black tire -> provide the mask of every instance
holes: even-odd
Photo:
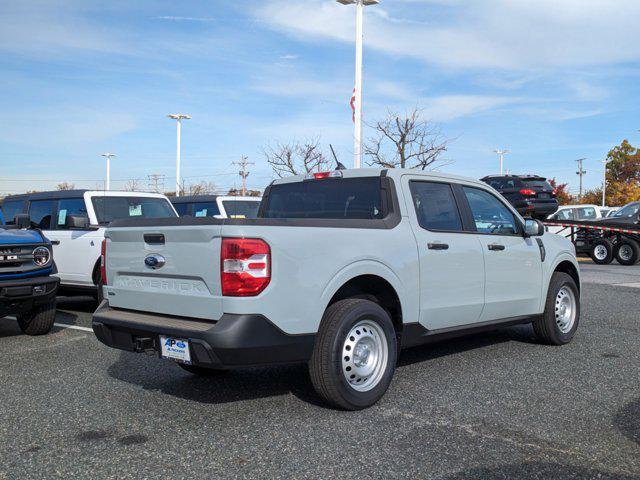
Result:
[[[309,364],[310,377],[315,389],[325,402],[332,406],[347,410],[357,410],[369,407],[377,402],[386,392],[391,382],[395,369],[398,352],[396,333],[390,316],[383,308],[369,300],[352,298],[339,301],[330,306],[324,313]],[[343,348],[348,350],[352,348],[344,342],[352,329],[363,321],[368,321],[374,324],[374,328],[385,335],[380,335],[380,346],[386,345],[386,365],[382,359],[377,381],[369,390],[359,391],[350,384],[343,372],[343,359],[348,360],[349,356],[343,356]],[[373,333],[371,327],[367,333],[366,326],[362,335]],[[353,336],[349,337],[353,342]]]
[[[580,298],[578,289],[574,280],[570,275],[560,272],[555,272],[552,276],[548,290],[544,313],[541,317],[533,323],[534,332],[538,340],[542,343],[553,345],[563,345],[569,343],[572,339],[578,327],[580,316]],[[573,294],[575,301],[575,316],[571,328],[564,333],[556,320],[556,306],[559,293],[562,288],[569,288]]]
[[[613,260],[614,256],[614,247],[612,242],[608,239],[604,238],[601,238],[594,241],[590,251],[590,256],[594,263],[602,265],[610,264]],[[606,251],[606,255],[602,254]]]
[[[640,247],[636,241],[629,239],[624,238],[615,245],[614,254],[617,261],[622,265],[628,266],[635,265],[640,258]]]
[[[55,298],[53,300],[45,304],[35,306],[31,311],[17,316],[18,324],[23,333],[34,336],[37,335],[43,335],[49,333],[53,326],[55,320],[56,308],[56,302]]]
[[[228,372],[228,370],[217,369],[215,368],[211,368],[175,362],[179,367],[188,372],[194,375],[207,377],[220,375],[220,374]]]

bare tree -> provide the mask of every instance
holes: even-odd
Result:
[[[272,168],[275,174],[281,178],[287,176],[325,170],[329,168],[330,163],[321,150],[319,138],[314,138],[303,142],[293,141],[292,143],[284,144],[279,143],[274,147],[269,146],[263,149],[263,153],[267,161]]]
[[[131,179],[126,182],[124,189],[126,191],[139,191],[139,187],[138,183],[136,179]]]
[[[189,185],[188,189],[189,195],[200,195],[211,194],[216,191],[216,186],[214,182],[201,181],[201,182],[194,184]]]
[[[75,185],[71,183],[67,182],[61,182],[63,183],[59,183],[56,185],[56,189],[60,191],[73,190],[75,187]]]
[[[414,168],[425,170],[428,166],[432,169],[451,163],[451,161],[442,159],[441,155],[447,150],[448,140],[443,137],[438,126],[429,121],[422,119],[422,111],[416,108],[411,112],[402,116],[390,111],[387,117],[373,125],[377,135],[367,141],[362,152],[369,158],[368,164],[389,168]]]
[[[246,192],[246,196],[255,197],[262,197],[262,192],[259,190],[247,190]],[[227,193],[228,196],[242,196],[242,191],[238,189],[234,188],[230,188]]]

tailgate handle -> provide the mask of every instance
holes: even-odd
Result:
[[[165,243],[165,238],[163,234],[144,234],[144,239],[145,243],[155,245],[164,245]]]

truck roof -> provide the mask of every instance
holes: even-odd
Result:
[[[54,199],[75,198],[82,197],[87,193],[93,196],[127,196],[150,197],[163,197],[165,195],[158,193],[127,191],[99,190],[77,189],[73,190],[62,190],[48,191],[11,195],[4,198],[4,201],[15,200],[37,200]]]
[[[381,169],[379,168],[362,168],[360,169],[350,169],[340,170],[343,178],[373,177],[378,176],[387,176],[391,178],[398,179],[405,175],[413,175],[422,176],[426,179],[453,180],[477,184],[485,188],[487,185],[479,180],[473,178],[436,171],[427,171],[414,169],[398,168]],[[275,180],[271,183],[275,185],[280,184],[299,182],[309,178],[309,175],[296,175]]]
[[[210,194],[212,195],[197,195],[174,197],[169,197],[171,203],[175,204],[195,202],[210,202],[215,201],[219,198],[225,200],[248,201],[260,201],[262,197],[248,196],[238,196],[216,195]]]

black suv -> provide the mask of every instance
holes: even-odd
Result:
[[[521,215],[532,217],[536,219],[545,219],[550,215],[556,212],[558,208],[558,204],[554,189],[544,177],[533,175],[491,175],[480,179],[502,194],[517,210]]]

